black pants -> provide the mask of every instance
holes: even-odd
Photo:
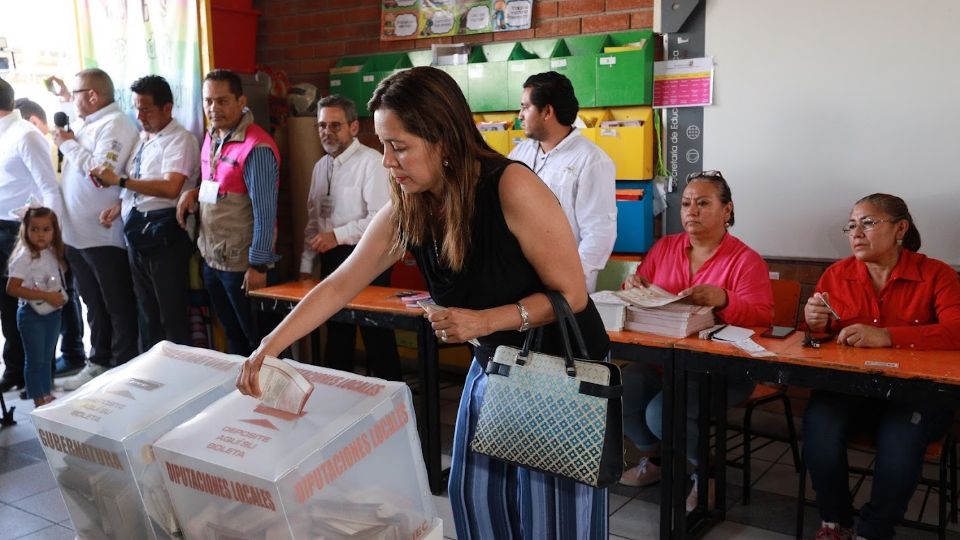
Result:
[[[365,346],[367,363],[372,375],[388,380],[401,380],[402,376],[394,331],[390,329],[384,329],[367,326],[360,326],[360,332]],[[354,367],[353,357],[355,348],[356,326],[351,324],[332,322],[327,322],[327,340],[324,355],[324,365],[334,369],[352,372]],[[321,278],[325,278],[340,266],[352,252],[355,247],[342,245],[320,255],[321,263]],[[391,269],[389,269],[373,280],[372,285],[389,286]]]
[[[20,223],[16,221],[0,220],[0,279],[2,283],[0,287],[0,328],[4,337],[2,356],[5,366],[3,379],[14,382],[17,386],[22,386],[24,381],[24,363],[25,359],[22,341],[17,325],[16,317],[18,306],[18,298],[6,294],[7,272],[8,262],[17,242],[20,229]]]
[[[144,326],[141,330],[144,351],[162,340],[168,340],[179,344],[190,345],[192,341],[189,326],[189,276],[188,264],[195,247],[182,229],[171,232],[177,235],[163,251],[142,253],[131,247],[127,249],[133,284],[142,313]]]
[[[86,360],[86,353],[83,342],[84,330],[82,320],[82,310],[75,280],[72,270],[68,269],[65,276],[68,299],[62,310],[61,321],[61,333],[60,352],[68,366],[82,366]]]
[[[108,368],[122,364],[138,355],[138,324],[136,304],[126,250],[118,247],[103,246],[79,249],[67,245],[66,257],[76,277],[79,292],[87,308],[87,318],[91,333],[90,362]]]

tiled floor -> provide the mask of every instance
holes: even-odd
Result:
[[[28,414],[33,408],[32,402],[19,400],[15,391],[5,394],[8,406],[15,406],[18,425],[0,430],[0,539],[73,539],[74,535],[68,514],[48,467]],[[752,503],[747,506],[740,503],[741,472],[728,468],[728,520],[712,528],[704,537],[708,539],[777,540],[792,538],[795,516],[795,495],[798,483],[788,445],[776,442],[754,454]],[[618,486],[610,489],[610,539],[658,539],[659,529],[658,490],[656,486],[643,489]],[[459,390],[455,376],[447,374],[448,382],[441,391],[443,432],[445,440],[450,441]],[[444,521],[446,538],[456,538],[447,497],[434,497],[440,516]],[[900,528],[897,539],[936,539],[935,534]],[[817,524],[815,509],[808,509],[805,530],[810,537]],[[766,420],[772,426],[782,423],[782,417],[764,417],[761,411],[755,425],[762,426]],[[935,519],[936,494],[927,502],[926,521]],[[867,479],[855,498],[861,504],[869,492],[870,484]],[[950,523],[949,539],[960,540],[960,526]],[[869,455],[856,453],[850,457],[852,463],[869,462]],[[911,503],[911,513],[923,503],[920,491]]]

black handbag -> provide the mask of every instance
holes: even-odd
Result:
[[[542,329],[529,331],[522,349],[501,345],[487,366],[488,381],[471,446],[473,451],[525,467],[568,478],[595,487],[603,487],[617,482],[623,471],[622,382],[619,367],[611,363],[573,358],[570,341],[572,333],[581,356],[587,357],[587,348],[571,309],[561,294],[551,291],[546,293],[552,303],[564,348],[564,357],[558,357],[531,351]]]
[[[142,212],[133,207],[124,223],[124,233],[129,247],[142,254],[155,254],[178,242],[182,242],[185,238],[185,232],[179,225],[176,219],[176,208],[171,208]]]

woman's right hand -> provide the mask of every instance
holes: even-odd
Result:
[[[824,302],[824,298],[828,301],[828,293],[824,292],[822,293],[816,293],[809,298],[806,303],[804,309],[804,315],[806,323],[810,330],[814,332],[821,332],[825,330],[831,316],[830,311]]]
[[[244,395],[257,398],[261,397],[261,390],[259,386],[259,373],[267,353],[265,345],[262,343],[244,362],[237,378],[236,385],[239,391]]]
[[[625,280],[622,284],[621,287],[623,290],[640,287],[647,287],[651,284],[647,279],[639,275],[635,274],[630,274]]]

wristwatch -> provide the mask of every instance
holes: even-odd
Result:
[[[120,188],[125,188],[126,184],[129,179],[129,177],[125,175],[123,175],[119,177],[119,179],[118,184]]]
[[[265,273],[269,270],[269,266],[265,264],[250,264],[249,267],[260,273]]]

